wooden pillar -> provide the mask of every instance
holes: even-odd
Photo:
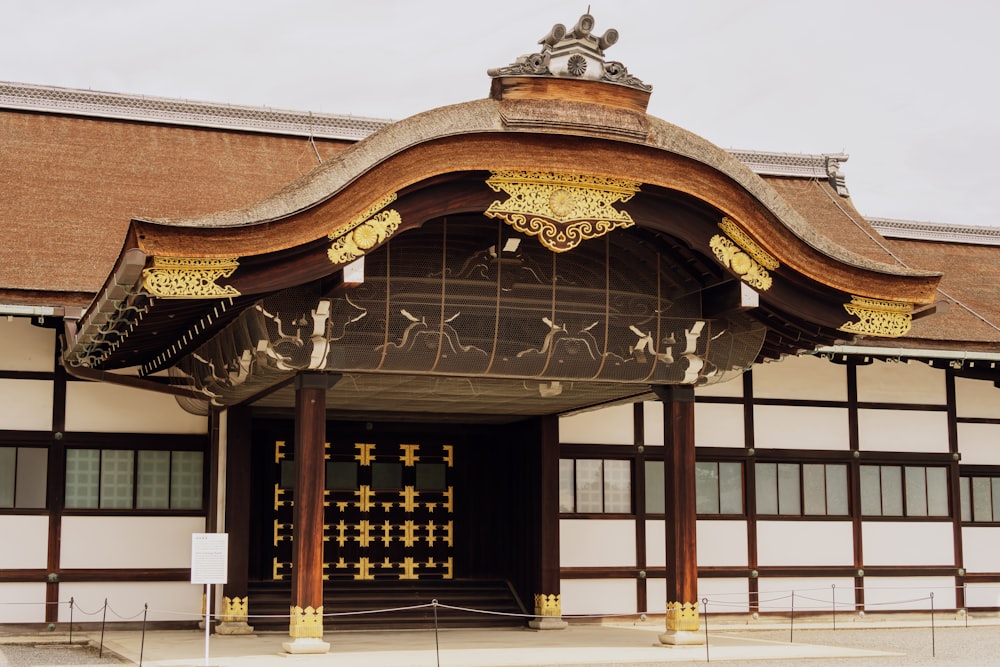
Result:
[[[668,567],[666,613],[666,632],[660,635],[660,641],[665,644],[698,644],[704,642],[704,637],[698,632],[700,625],[697,592],[696,510],[694,416],[694,388],[688,385],[672,385],[653,388],[664,405],[665,479],[666,555]]]
[[[296,481],[294,501],[292,596],[289,631],[292,641],[282,644],[287,653],[327,653],[330,645],[323,641],[323,547],[326,421],[326,392],[339,377],[321,373],[300,373],[295,380],[295,443]]]
[[[559,450],[558,417],[551,415],[540,418],[539,478],[539,490],[538,523],[541,533],[538,543],[539,572],[538,583],[534,597],[534,608],[535,618],[528,623],[531,628],[542,630],[565,629],[568,624],[562,619],[560,585],[559,509]]]
[[[251,504],[252,452],[251,441],[251,415],[248,407],[238,406],[226,410],[221,417],[224,421],[225,473],[225,530],[229,535],[228,566],[228,582],[224,585],[220,621],[215,630],[216,634],[250,634],[254,630],[249,624],[249,597],[248,593],[250,534],[250,513],[246,510]]]

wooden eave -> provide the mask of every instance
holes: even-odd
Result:
[[[219,284],[240,294],[226,303],[226,316],[211,318],[205,327],[196,323],[221,302],[214,298],[196,300],[153,299],[131,329],[132,344],[120,345],[105,363],[111,368],[146,363],[163,344],[162,331],[192,331],[178,353],[189,351],[257,297],[335,275],[343,267],[326,256],[330,241],[389,193],[403,221],[396,235],[440,216],[482,212],[500,196],[484,184],[491,172],[501,170],[553,171],[625,179],[640,183],[640,192],[622,207],[630,212],[638,225],[684,241],[693,249],[712,260],[709,244],[723,216],[731,219],[756,245],[778,262],[774,287],[762,294],[762,314],[788,331],[771,341],[771,350],[779,355],[831,342],[848,317],[842,306],[854,296],[912,304],[931,304],[941,273],[899,267],[861,256],[832,242],[787,204],[768,184],[726,152],[685,131],[633,109],[572,100],[487,99],[431,111],[390,126],[355,145],[271,197],[249,208],[183,220],[133,219],[123,252],[141,251],[149,268],[154,260],[174,258],[235,259],[239,267]],[[662,216],[664,205],[675,211],[690,209],[691,215]]]

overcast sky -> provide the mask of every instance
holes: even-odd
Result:
[[[901,0],[590,0],[598,34],[615,27],[621,38],[606,54],[654,88],[649,112],[727,148],[799,153],[849,153],[850,159],[842,168],[855,203],[864,215],[958,224],[1000,226],[998,89],[1000,2]],[[517,55],[537,51],[537,41],[557,22],[571,28],[589,3],[564,0],[410,0],[168,0],[141,2],[130,0],[3,0],[4,29],[0,45],[0,80],[278,108],[398,119],[439,106],[485,97],[490,87],[485,69],[510,64]]]

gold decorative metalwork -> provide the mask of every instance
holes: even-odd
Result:
[[[331,262],[339,265],[344,264],[360,257],[393,234],[401,224],[401,215],[394,209],[383,209],[398,198],[395,192],[381,199],[360,215],[356,217],[343,227],[328,235],[332,243],[328,251],[328,256]]]
[[[202,258],[154,257],[151,267],[143,270],[143,288],[154,296],[162,298],[193,299],[238,297],[241,293],[231,286],[220,286],[215,283],[218,279],[231,277],[239,266],[238,258]]]
[[[635,223],[628,212],[614,208],[613,204],[628,202],[639,190],[639,182],[616,178],[556,172],[514,171],[493,171],[485,183],[496,192],[503,192],[510,196],[505,202],[495,200],[484,213],[487,217],[499,218],[520,232],[537,237],[544,246],[554,252],[563,252],[573,249],[584,240],[600,237],[618,228],[629,228]]]
[[[666,605],[666,631],[698,631],[700,624],[699,611],[697,602],[687,602],[685,603],[668,601]]]
[[[735,243],[727,237],[720,235],[714,235],[710,241],[710,246],[720,262],[735,273],[745,282],[752,287],[764,291],[771,287],[772,279],[767,270]]]
[[[370,466],[372,461],[376,459],[373,451],[376,445],[375,444],[361,443],[356,443],[355,446],[359,453],[354,456],[354,460],[358,460],[361,466]]]
[[[399,576],[399,580],[414,580],[419,579],[419,575],[416,571],[416,569],[419,565],[413,557],[408,556],[403,558],[402,566],[403,572]]]
[[[852,295],[850,304],[844,304],[845,310],[851,315],[858,318],[857,322],[850,321],[841,326],[839,330],[854,334],[884,337],[901,337],[908,333],[912,324],[913,303],[888,301]]]
[[[535,616],[562,617],[561,606],[561,594],[555,594],[547,595],[545,594],[535,594],[534,598],[535,612]]]
[[[374,575],[373,570],[375,566],[371,562],[368,557],[361,557],[359,561],[355,566],[358,571],[354,576],[354,580],[374,580]]]
[[[223,596],[222,601],[222,608],[220,616],[220,621],[224,623],[229,622],[248,622],[248,597],[234,597],[232,598]]]
[[[718,225],[727,236],[756,261],[767,269],[772,270],[778,269],[780,265],[776,258],[775,258],[760,247],[755,240],[751,237],[731,219],[724,216]]]
[[[279,463],[283,459],[285,458],[285,452],[284,450],[286,443],[285,441],[275,441],[275,463]]]
[[[323,636],[323,605],[316,608],[308,606],[304,609],[298,606],[290,606],[290,620],[289,633],[292,638],[317,638],[321,639]]]
[[[420,461],[420,457],[416,453],[420,448],[420,444],[400,444],[399,446],[402,452],[399,458],[401,462],[403,462],[405,467],[413,467],[416,462]]]
[[[287,570],[291,568],[291,563],[278,561],[277,557],[273,557],[273,562],[272,579],[276,581],[284,580],[287,574],[279,571],[283,569]]]

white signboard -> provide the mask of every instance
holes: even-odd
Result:
[[[191,584],[227,584],[228,566],[228,533],[194,533],[192,537]]]

